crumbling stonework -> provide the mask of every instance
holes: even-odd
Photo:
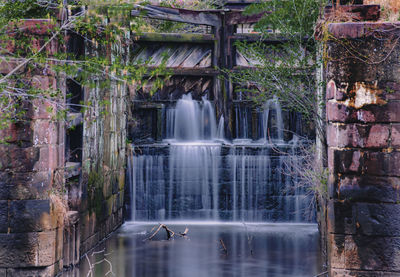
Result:
[[[400,65],[399,52],[400,54],[398,24],[358,22],[360,23],[336,23],[328,26],[331,37],[327,44],[326,60],[327,98],[327,121],[328,162],[330,171],[329,186],[328,222],[329,249],[328,253],[331,276],[400,276],[400,221],[399,216],[400,206],[399,202],[400,168],[399,135],[400,113]]]

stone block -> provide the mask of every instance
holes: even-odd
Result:
[[[329,234],[328,237],[328,255],[330,266],[334,268],[343,268],[345,263],[345,237],[344,235],[334,234]]]
[[[364,159],[363,172],[373,175],[376,175],[400,176],[400,152],[392,152],[388,153],[382,152],[371,152],[369,151],[364,153]]]
[[[48,266],[54,264],[59,256],[57,253],[57,248],[56,244],[60,242],[56,240],[56,230],[52,230],[54,231],[40,232],[38,234],[38,266]]]
[[[31,105],[27,114],[27,117],[31,119],[45,119],[49,120],[54,119],[57,113],[57,104],[48,100],[35,99],[31,101]]]
[[[11,169],[11,161],[9,153],[8,146],[2,145],[0,145],[0,172],[6,171],[10,171],[8,170]]]
[[[356,19],[357,17],[357,21],[375,21],[379,20],[380,16],[380,7],[379,5],[344,5],[339,8],[341,12],[346,13],[351,13]],[[334,13],[336,8],[332,6],[327,6],[324,10],[324,18],[331,18],[336,14]],[[358,1],[344,1],[342,0],[341,3],[344,2],[353,4],[353,3]],[[362,0],[361,3],[362,4]]]
[[[112,194],[114,195],[118,193],[119,189],[119,183],[120,185],[119,180],[119,172],[114,172],[114,178],[112,178]]]
[[[333,171],[333,173],[350,174],[365,174],[383,176],[400,176],[400,167],[398,166],[400,163],[400,152],[393,151],[391,152],[362,151],[357,149],[331,149],[328,153],[328,162],[330,167]]]
[[[356,201],[371,202],[399,203],[400,199],[400,177],[381,177],[366,175],[362,176],[341,176],[339,179],[331,178],[329,182],[330,192],[330,197],[341,200],[356,202]]]
[[[7,233],[8,229],[8,201],[6,200],[0,200],[0,233]]]
[[[8,198],[9,190],[8,192],[8,187],[9,179],[12,174],[8,172],[1,172],[0,170],[0,200],[7,200]]]
[[[17,200],[10,202],[9,220],[10,220],[9,226],[12,233],[27,232],[50,230],[56,228],[58,220],[56,214],[51,213],[50,200]]]
[[[27,20],[22,20],[15,23],[13,23],[18,29],[29,34],[36,35],[47,36],[51,34],[56,26],[52,23],[50,19],[31,19]]]
[[[124,221],[124,209],[122,208],[120,209],[119,209],[117,213],[118,217],[118,224],[121,225]]]
[[[54,122],[47,120],[36,120],[33,124],[33,141],[34,145],[42,145],[57,144],[58,142],[58,124]]]
[[[91,235],[89,221],[89,213],[82,214],[81,212],[80,221],[80,225],[79,223],[80,228],[81,240],[84,241]]]
[[[113,200],[112,213],[116,213],[118,209],[118,193],[116,194],[114,194],[112,198],[113,198]]]
[[[345,269],[386,271],[400,271],[400,257],[398,254],[400,250],[400,238],[368,236],[346,236],[345,241]]]
[[[90,212],[89,223],[89,236],[91,236],[98,230],[98,226],[97,225],[98,219],[96,215],[96,213],[92,212],[91,214]]]
[[[332,233],[341,234],[356,234],[356,204],[349,202],[344,202],[334,201],[330,200],[328,204],[327,220],[327,224],[328,232]]]
[[[396,100],[400,100],[400,83],[388,81],[389,82],[379,82],[378,84],[381,89],[383,93],[382,95],[385,100],[388,101]]]
[[[22,122],[11,123],[8,128],[2,129],[0,131],[0,137],[9,143],[13,143],[13,144],[17,143],[20,145],[25,143],[26,148],[27,147],[31,145],[32,140],[32,134],[31,123],[29,122],[24,122],[20,121]]]
[[[126,177],[125,174],[125,170],[123,169],[122,168],[119,172],[119,176],[118,180],[119,186],[118,184],[119,188],[119,191],[124,190],[125,186],[125,181]]]
[[[357,173],[361,172],[363,163],[363,151],[353,149],[349,150],[345,149],[345,150],[332,149],[332,151],[328,152],[329,158],[332,164],[330,166],[334,173]]]
[[[400,237],[400,204],[390,204],[360,203],[356,203],[356,209],[357,233],[362,235],[377,236],[383,236]]]
[[[97,184],[103,186],[103,195],[104,199],[105,199],[109,198],[112,194],[113,186],[113,181],[114,179],[112,175],[114,175],[109,173],[104,176],[104,182],[101,184]]]
[[[32,267],[37,265],[38,253],[38,246],[37,233],[26,233],[8,234],[4,234],[0,233],[0,267]]]
[[[36,75],[30,80],[29,80],[33,88],[44,90],[50,90],[48,89],[55,91],[57,88],[57,79],[51,76],[44,76]]]
[[[334,123],[328,125],[327,130],[327,141],[329,146],[336,147],[351,147],[374,148],[385,148],[389,147],[390,125],[377,124],[373,125],[359,124],[346,124]]]
[[[391,146],[395,148],[399,148],[400,146],[400,124],[392,124],[391,135]]]
[[[52,176],[49,171],[44,172],[8,173],[0,174],[0,199],[17,200],[39,199],[43,199],[48,197],[48,192],[51,188]]]
[[[390,102],[384,105],[368,105],[358,109],[354,108],[356,107],[348,106],[346,103],[333,101],[328,101],[326,107],[327,115],[327,119],[332,122],[353,123],[351,122],[370,123],[396,123],[400,122],[400,113],[396,112],[400,109],[400,102]]]
[[[7,169],[10,170],[12,169],[15,172],[23,172],[32,171],[35,164],[39,158],[39,149],[35,147],[30,147],[22,148],[15,145],[0,145],[0,151],[2,158],[0,161],[0,171],[3,171]]]
[[[350,270],[333,268],[331,270],[331,275],[329,276],[336,277],[353,277],[351,276],[358,277],[396,277],[400,276],[400,272],[390,272],[374,271],[370,271]]]
[[[0,277],[7,277],[7,270],[5,269],[0,269]]]
[[[118,194],[116,199],[117,201],[116,205],[117,209],[123,208],[124,204],[124,191],[120,191]]]
[[[58,146],[45,145],[40,147],[40,159],[35,163],[34,170],[37,171],[45,171],[51,169],[53,170],[64,166],[63,162],[64,160],[59,161],[59,155],[60,147]]]
[[[57,264],[46,267],[30,268],[21,268],[7,269],[7,277],[51,277],[56,276],[59,271]]]

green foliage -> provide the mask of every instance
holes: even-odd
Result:
[[[124,20],[129,16],[132,5],[124,4],[109,7],[99,6],[93,6],[79,16],[72,17],[61,25],[53,18],[48,22],[38,23],[36,27],[38,31],[49,30],[43,35],[36,35],[24,28],[24,17],[41,17],[45,14],[50,16],[49,9],[59,5],[55,2],[41,2],[37,0],[26,1],[8,1],[0,7],[0,17],[5,23],[6,28],[0,28],[0,61],[11,64],[16,61],[22,61],[23,66],[5,76],[0,76],[0,130],[8,127],[10,123],[25,119],[24,117],[32,101],[42,101],[52,104],[46,108],[48,113],[54,114],[54,120],[66,120],[69,107],[64,104],[64,96],[62,91],[55,87],[44,89],[40,87],[40,81],[35,80],[35,75],[45,75],[52,71],[58,80],[70,79],[90,89],[99,89],[104,92],[115,84],[133,85],[138,89],[152,79],[151,94],[163,86],[164,81],[170,77],[165,65],[168,57],[164,56],[161,66],[151,69],[147,68],[148,63],[141,65],[131,63],[124,44],[129,38],[130,21]],[[67,43],[65,33],[84,38],[86,50],[83,56],[77,56],[73,53],[68,53],[64,47]],[[97,99],[93,101],[80,102],[81,110],[85,115],[92,108],[104,107],[98,116],[103,117],[108,113],[110,102],[106,99]],[[48,52],[49,46],[53,45],[56,40],[59,47],[57,52]],[[139,21],[138,27],[142,26],[143,22]],[[19,13],[20,8],[25,11]],[[97,117],[90,120],[96,121]]]
[[[272,0],[252,5],[245,12],[250,14],[266,12],[265,16],[255,25],[255,31],[259,32],[261,37],[260,41],[254,43],[240,42],[235,43],[238,51],[251,61],[258,61],[254,68],[231,72],[227,72],[232,80],[238,85],[238,89],[242,91],[248,91],[248,97],[258,104],[264,103],[267,99],[277,96],[285,108],[302,113],[305,119],[312,121],[319,120],[317,111],[320,101],[315,93],[317,84],[315,72],[320,62],[317,58],[318,45],[314,39],[314,29],[321,9],[325,0],[294,0],[288,1]]]
[[[275,0],[271,0],[249,6],[245,12],[249,14],[255,14],[265,10],[268,14],[261,19],[255,26],[255,30],[265,35],[269,35],[271,30],[278,32],[284,37],[290,37],[291,38],[296,37],[301,40],[307,37],[312,37],[315,25],[320,13],[320,8],[328,1],[324,0],[293,0],[287,1]]]
[[[59,5],[59,1],[57,0],[43,2],[35,0],[4,0],[0,5],[0,14],[3,19],[8,21],[17,19],[26,18],[47,18],[50,12]]]

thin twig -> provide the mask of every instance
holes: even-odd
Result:
[[[86,252],[85,256],[89,265],[89,270],[87,275],[88,276],[86,277],[91,276],[93,277],[93,273],[92,271],[93,267],[91,263],[89,258],[88,257],[87,253]]]
[[[319,273],[319,274],[314,276],[314,277],[318,277],[322,276],[329,273],[327,272],[329,271],[324,271],[326,272]]]
[[[144,241],[147,240],[151,240],[159,231],[162,227],[162,223],[161,225],[160,223],[156,231],[149,237],[144,240]],[[153,227],[152,231],[154,229]]]
[[[228,253],[227,249],[222,239],[219,240],[219,241],[222,247],[225,254],[226,256]]]

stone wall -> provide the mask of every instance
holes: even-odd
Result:
[[[57,273],[62,267],[63,226],[64,222],[62,199],[59,189],[64,186],[64,122],[53,119],[57,109],[56,103],[65,101],[62,99],[41,99],[35,98],[31,101],[21,100],[18,110],[25,111],[22,119],[12,124],[6,129],[0,130],[0,137],[4,141],[0,145],[0,276],[51,276]],[[65,85],[48,71],[37,68],[33,71],[24,66],[20,71],[20,80],[28,86],[44,89],[58,89],[65,91]],[[48,20],[29,20],[23,23],[24,33],[34,36],[33,47],[40,48],[48,34],[46,30],[54,28]],[[11,59],[0,64],[0,73],[7,74],[21,61]],[[53,55],[58,47],[57,42],[53,41],[47,48],[48,54]],[[9,45],[9,50],[13,52],[14,46]]]
[[[329,188],[328,223],[330,276],[400,276],[400,215],[399,192],[400,178],[400,68],[399,23],[372,23],[360,22],[329,24],[330,40],[326,42],[327,50],[325,58],[327,62],[326,72],[327,88],[327,117],[328,161],[330,173]]]
[[[84,103],[90,103],[90,107],[83,112],[82,137],[82,170],[80,178],[76,208],[80,216],[80,254],[84,254],[120,226],[123,222],[124,191],[125,181],[126,139],[126,116],[127,106],[126,97],[128,90],[127,86],[120,83],[112,81],[110,86],[104,86],[101,80],[95,80],[96,85],[82,88]],[[88,43],[74,43],[87,55],[93,54],[112,59],[117,56],[123,59],[127,57],[128,48],[121,46],[124,44],[104,45],[95,49]],[[71,194],[73,198],[77,194]]]
[[[124,196],[126,131],[125,132],[126,88],[112,83],[111,87],[101,88],[100,82],[96,88],[80,87],[64,77],[54,75],[51,71],[42,68],[30,69],[24,66],[17,77],[31,87],[37,87],[47,90],[59,89],[62,93],[62,97],[49,100],[29,99],[22,102],[21,109],[26,111],[24,117],[0,132],[0,152],[0,276],[53,276],[65,268],[77,264],[80,257],[122,224]],[[26,35],[34,38],[33,43],[36,48],[41,46],[54,26],[47,20],[27,20],[20,24]],[[67,100],[65,96],[72,92],[93,104],[82,114],[79,110],[69,109],[66,120],[57,119],[57,107],[64,107]],[[49,44],[46,52],[53,54],[58,51],[78,51],[84,51],[85,45],[75,41],[72,48],[67,47],[73,38],[67,37],[66,48],[62,47],[55,41]],[[0,64],[0,74],[6,74],[15,67],[18,61],[12,60]],[[112,53],[120,56],[122,49],[117,48]]]
[[[125,98],[127,88],[122,85],[113,84],[110,89],[86,89],[85,98],[89,101],[93,101],[95,108],[86,112],[85,117],[83,136],[83,166],[82,199],[80,207],[81,221],[81,253],[85,253],[111,232],[123,223],[124,189],[125,181],[126,122],[126,103]],[[94,119],[89,114],[92,113],[104,113],[103,117]],[[107,100],[110,104],[103,105],[101,100]]]

